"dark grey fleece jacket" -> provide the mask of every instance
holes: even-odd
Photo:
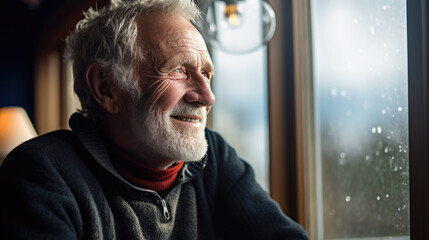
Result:
[[[109,152],[95,126],[80,114],[75,114],[71,117],[70,124],[73,131],[61,130],[46,134],[24,143],[11,152],[0,168],[0,187],[3,193],[0,199],[0,239],[308,239],[302,228],[283,214],[278,206],[256,182],[252,168],[237,156],[234,150],[216,133],[206,130],[209,147],[206,157],[199,162],[185,163],[179,173],[174,186],[165,192],[159,193],[131,185],[118,174],[111,164]]]

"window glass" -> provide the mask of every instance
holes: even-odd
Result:
[[[253,52],[245,54],[232,54],[226,53],[220,50],[214,49],[212,55],[216,70],[212,85],[216,99],[213,109],[213,129],[221,133],[228,143],[233,146],[241,158],[250,163],[254,169],[257,180],[265,190],[269,190],[269,178],[268,174],[269,170],[268,125],[268,120],[266,52],[266,46]]]
[[[261,0],[249,0],[245,1],[238,1],[238,13],[239,21],[231,21],[225,14],[225,1],[216,1],[214,7],[209,9],[208,15],[215,17],[214,22],[218,24],[215,29],[217,42],[210,41],[212,56],[216,70],[212,83],[213,90],[216,97],[216,102],[213,108],[212,128],[223,136],[229,144],[233,146],[241,158],[250,163],[255,171],[256,179],[265,190],[269,190],[269,161],[268,128],[267,64],[266,47],[255,48],[263,39],[263,14]]]
[[[318,239],[372,238],[381,239],[409,239],[409,192],[408,159],[408,120],[406,18],[406,0],[312,0],[312,20],[315,115],[316,128],[317,221]]]

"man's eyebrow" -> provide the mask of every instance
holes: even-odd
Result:
[[[210,62],[205,62],[203,65],[203,69],[207,69],[212,73],[216,72],[215,71],[215,68],[213,64]]]

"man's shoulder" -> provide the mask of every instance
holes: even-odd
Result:
[[[228,144],[224,138],[218,133],[212,130],[206,128],[206,138],[209,146],[208,147],[207,155],[208,159],[208,166],[213,165],[217,165],[216,170],[221,170],[217,168],[224,168],[222,167],[228,168],[235,169],[236,167],[243,168],[243,161],[239,157],[236,152],[234,148]]]
[[[73,132],[68,130],[58,130],[38,136],[19,145],[8,154],[2,165],[8,165],[15,161],[15,164],[23,164],[31,166],[31,165],[52,164],[58,160],[71,158],[76,152],[80,151],[79,142],[77,138]]]
[[[217,132],[208,128],[206,128],[205,131],[206,138],[208,142],[210,148],[211,145],[213,148],[214,144],[217,148],[220,145],[227,144],[223,137]]]
[[[25,142],[16,147],[12,152],[17,151],[29,151],[37,153],[50,153],[64,149],[65,147],[69,147],[75,143],[77,138],[73,132],[69,130],[56,130],[36,137]]]

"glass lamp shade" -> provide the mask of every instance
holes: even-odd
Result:
[[[5,107],[0,109],[0,165],[3,160],[10,151],[21,143],[33,137],[37,136],[36,132],[27,114],[23,108],[17,107]]]
[[[259,0],[240,0],[236,1],[226,0],[214,0],[209,5],[207,12],[199,26],[200,31],[205,38],[212,46],[230,53],[243,53],[250,52],[268,43],[274,34],[276,26],[276,20],[274,11],[267,2]]]

